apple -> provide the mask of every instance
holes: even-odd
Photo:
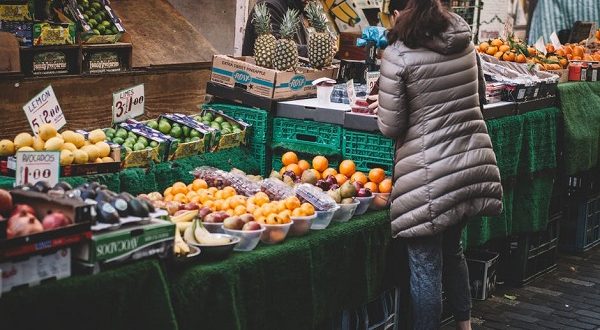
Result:
[[[358,181],[355,181],[351,183],[354,185],[354,186],[357,192],[359,190],[362,188],[363,188],[363,184],[362,183]]]
[[[70,224],[71,222],[72,221],[61,212],[55,211],[46,215],[42,221],[42,225],[44,229],[45,230],[49,230],[58,228],[66,226]]]
[[[253,222],[255,220],[253,215],[249,214],[244,214],[240,216],[241,220],[245,223]]]
[[[204,221],[203,219],[209,214],[213,211],[209,208],[207,207],[203,207],[199,209],[198,218]]]
[[[372,196],[372,193],[370,189],[366,188],[361,188],[358,190],[357,197],[368,197]]]
[[[196,210],[200,208],[198,204],[193,202],[192,202],[185,204],[184,207],[185,210]]]
[[[243,225],[242,230],[245,231],[253,231],[260,230],[261,228],[260,224],[254,221],[251,221]]]
[[[179,202],[171,201],[166,203],[166,209],[169,215],[173,215],[178,211],[180,210],[180,204]]]
[[[9,192],[3,189],[0,189],[0,214],[7,215],[13,208],[13,202],[12,197]]]
[[[11,217],[16,214],[22,213],[22,211],[29,214],[34,215],[36,214],[35,210],[29,205],[25,204],[16,204],[10,215]]]
[[[338,184],[337,179],[332,175],[328,175],[325,179],[326,182],[331,186],[335,184],[336,185]]]
[[[232,216],[225,219],[224,219],[223,223],[223,227],[228,229],[235,230],[242,230],[242,229],[245,224],[241,219],[239,216]]]

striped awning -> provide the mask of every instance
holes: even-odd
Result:
[[[529,35],[529,43],[534,44],[540,36],[543,36],[545,41],[549,42],[551,33],[566,29],[570,29],[576,21],[594,21],[600,24],[600,0],[539,0],[532,17]]]

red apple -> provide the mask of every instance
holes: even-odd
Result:
[[[66,226],[70,224],[71,222],[69,218],[64,215],[64,213],[55,211],[50,213],[46,215],[42,221],[42,225],[44,229],[45,230],[49,230],[58,228]]]
[[[260,230],[261,228],[260,224],[254,221],[251,221],[243,225],[242,230],[245,231],[253,231]]]
[[[357,192],[358,191],[362,188],[363,188],[363,184],[362,183],[358,181],[355,181],[351,183],[354,185],[354,186]]]
[[[184,207],[185,210],[196,210],[200,208],[198,204],[193,202],[192,202],[185,204]]]
[[[37,233],[42,232],[44,229],[40,221],[33,215],[24,211],[20,211],[9,218],[7,225],[7,238],[12,238],[20,236],[25,236]]]
[[[21,211],[34,215],[36,214],[35,210],[29,205],[25,204],[16,204],[10,215],[11,217],[16,214],[21,213]]]
[[[10,213],[13,208],[13,204],[12,197],[9,192],[3,189],[0,189],[0,214],[7,215]]]

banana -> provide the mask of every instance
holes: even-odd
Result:
[[[193,222],[178,222],[176,223],[177,231],[181,233],[182,233],[189,227],[191,227],[192,223]]]
[[[190,222],[195,218],[196,218],[199,212],[199,210],[190,210],[176,216],[171,217],[171,221],[174,223],[185,222]]]
[[[194,231],[194,236],[196,240],[199,244],[210,245],[222,245],[226,244],[230,242],[229,238],[216,235],[214,235],[209,232],[200,224],[198,226],[198,220],[196,220],[193,225]]]
[[[184,241],[188,243],[194,244],[198,244],[198,243],[194,236],[194,226],[189,226],[189,227],[185,229],[183,237]]]
[[[174,251],[176,255],[186,255],[190,253],[190,251],[189,247],[183,240],[183,239],[179,230],[177,230],[175,236],[174,247]]]

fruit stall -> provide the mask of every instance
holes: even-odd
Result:
[[[376,91],[377,59],[358,46],[352,52],[365,55],[362,62],[334,59],[335,52],[320,5],[310,4],[306,18],[314,31],[309,37],[307,58],[300,58],[293,37],[299,18],[297,12],[288,12],[283,18],[279,40],[273,36],[265,9],[259,6],[253,21],[258,32],[254,56],[238,57],[218,55],[198,66],[210,71],[207,83],[193,87],[211,94],[206,102],[195,102],[196,97],[166,108],[164,93],[183,98],[186,89],[161,91],[161,78],[170,83],[178,78],[173,72],[156,74],[150,83],[138,80],[135,64],[138,49],[128,33],[137,31],[111,7],[126,8],[126,3],[101,0],[77,0],[52,9],[44,26],[23,14],[1,28],[20,38],[18,50],[26,87],[7,99],[15,115],[0,132],[0,319],[12,329],[30,329],[42,323],[51,328],[142,328],[175,329],[208,328],[290,329],[335,328],[344,322],[358,322],[358,310],[386,310],[382,315],[370,315],[369,325],[400,322],[406,312],[401,300],[407,282],[399,241],[391,238],[389,211],[395,142],[381,134],[366,97]],[[513,36],[479,42],[476,47],[486,79],[486,102],[482,110],[496,154],[504,191],[504,211],[499,217],[470,219],[463,236],[472,278],[473,299],[486,300],[498,281],[520,285],[555,268],[558,249],[580,253],[600,243],[598,139],[600,135],[600,30],[589,40],[561,45],[531,46]],[[72,112],[65,104],[82,106],[77,94],[61,93],[71,84],[64,81],[54,90],[47,81],[64,74],[77,76],[85,94],[95,94],[89,79],[115,74],[114,70],[124,71],[113,77],[125,88],[113,89],[113,106],[99,115],[92,110]],[[366,33],[363,41],[371,47],[382,47]],[[23,34],[23,26],[33,29],[32,45]],[[0,83],[15,84],[13,74],[0,77]],[[17,7],[28,13],[27,4],[9,4]],[[151,0],[159,12],[163,5]]]

